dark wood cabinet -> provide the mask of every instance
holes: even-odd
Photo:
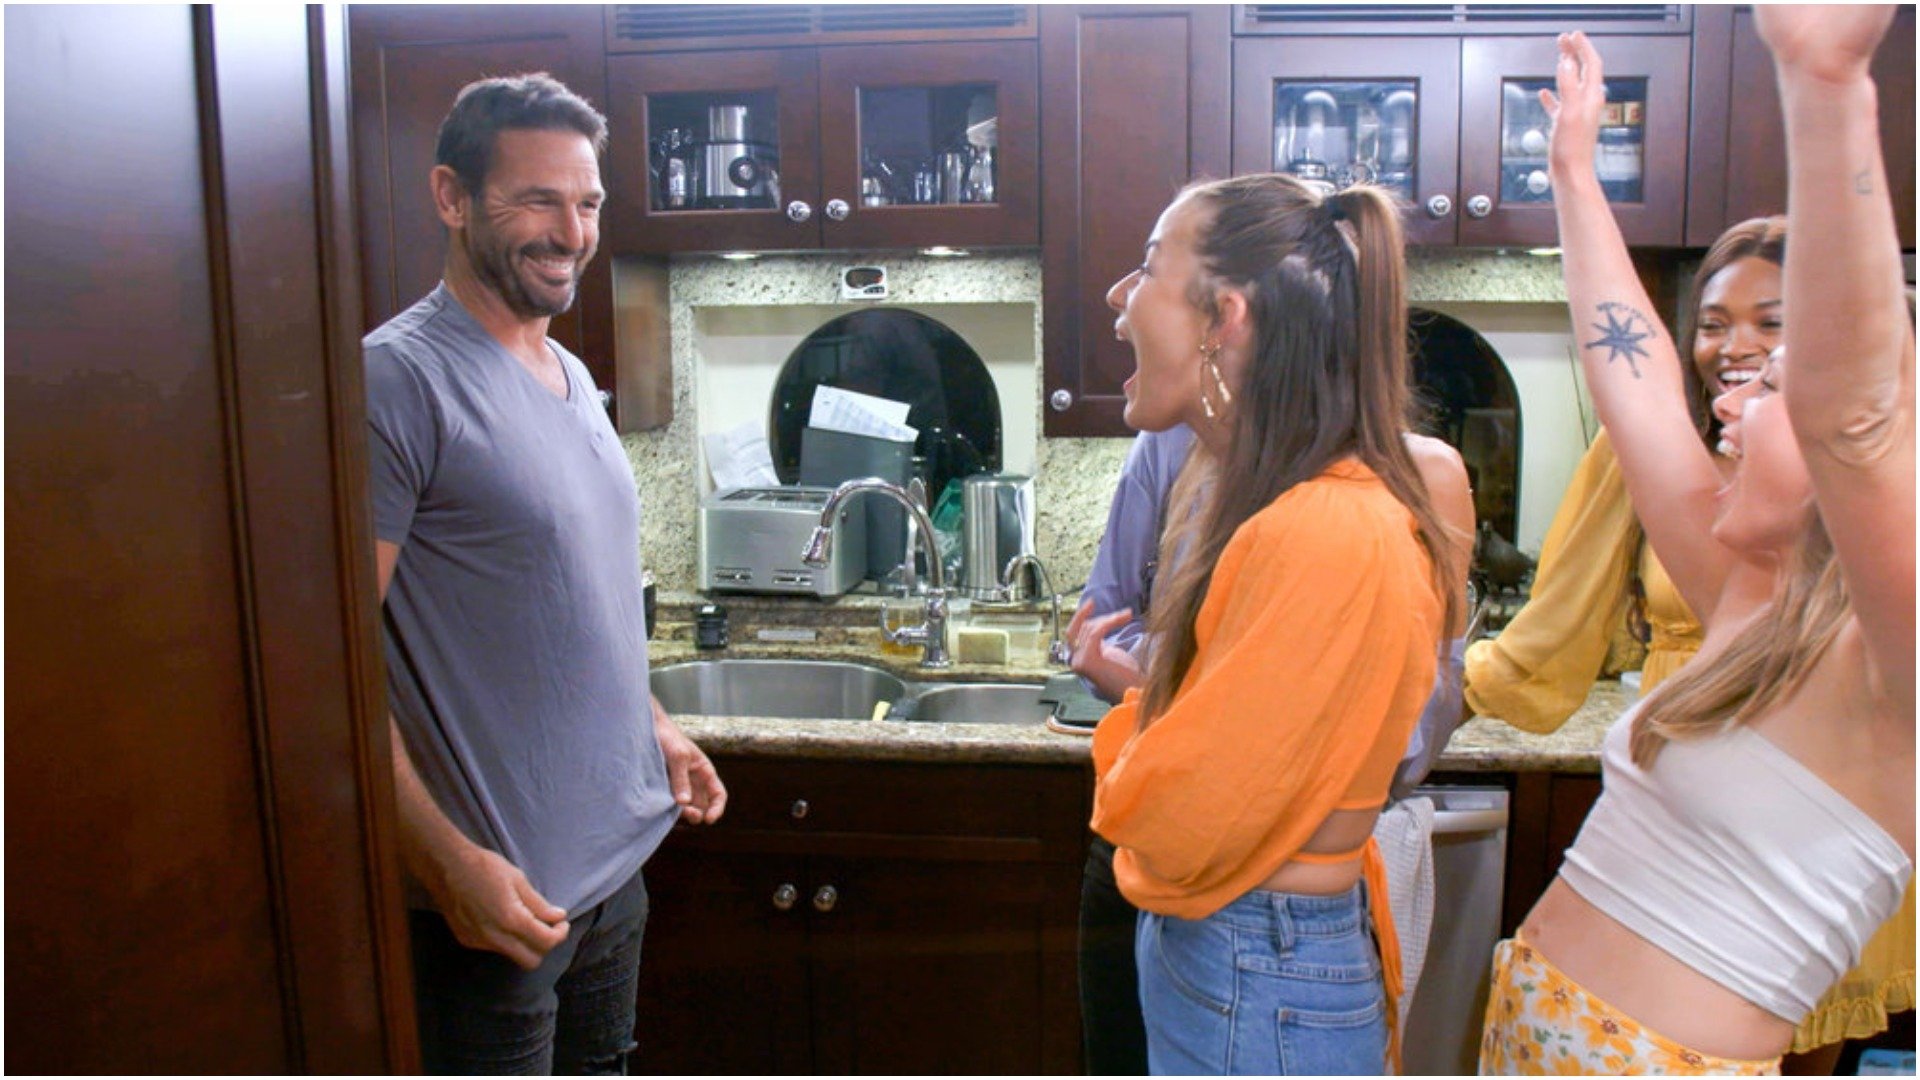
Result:
[[[1587,815],[1601,792],[1601,777],[1596,774],[1528,772],[1515,776],[1510,811],[1507,876],[1503,906],[1502,936],[1511,937],[1552,882]]]
[[[727,758],[717,762],[735,800],[723,822],[711,828],[677,828],[645,870],[652,906],[639,998],[635,1068],[646,1072],[763,1073],[1077,1073],[1080,1053],[1075,964],[1076,926],[1090,783],[1084,768]]]
[[[6,209],[7,831],[5,1066],[10,1073],[385,1074],[416,1069],[410,970],[397,868],[369,506],[353,218],[347,169],[345,28],[338,8],[253,5],[43,7],[7,11]]]
[[[1693,152],[1687,197],[1686,244],[1708,247],[1726,227],[1752,217],[1786,213],[1787,169],[1782,111],[1771,58],[1758,34],[1751,7],[1702,6],[1697,10],[1694,40]],[[1882,147],[1900,242],[1907,250],[1915,247],[1915,8],[1903,5],[1874,59],[1872,73],[1878,89]]]
[[[1551,85],[1557,54],[1552,36],[1430,35],[1420,36],[1248,36],[1234,41],[1234,172],[1331,166],[1330,182],[1373,179],[1396,189],[1411,204],[1406,222],[1410,244],[1491,246],[1553,243],[1557,230],[1546,174],[1546,121],[1536,102],[1536,88]],[[1687,163],[1688,38],[1675,34],[1597,36],[1610,83],[1625,99],[1611,125],[1618,144],[1602,141],[1605,166],[1620,170],[1614,211],[1630,244],[1673,245],[1681,240]]]
[[[1041,225],[1044,357],[1044,429],[1047,436],[1128,436],[1121,385],[1134,369],[1132,351],[1114,337],[1105,295],[1112,284],[1138,264],[1157,216],[1183,185],[1195,178],[1226,175],[1230,162],[1230,42],[1227,7],[1219,5],[1046,5],[1040,15],[1043,211]]]
[[[610,121],[616,135],[610,157],[610,233],[621,254],[741,250],[761,251],[935,246],[976,247],[1033,245],[1039,220],[1037,61],[1030,39],[614,55],[608,62]],[[974,174],[970,164],[947,196],[916,204],[911,170],[962,144],[994,148],[978,171],[993,180],[984,187],[959,188]],[[707,148],[715,123],[708,109],[743,108],[747,127],[739,152]],[[745,196],[726,195],[722,177],[770,176]],[[684,191],[667,174],[668,160],[685,169]],[[990,114],[991,124],[971,118],[970,105]],[[725,158],[749,165],[736,172]],[[862,194],[870,176],[877,190]]]
[[[482,77],[546,71],[606,113],[604,15],[599,7],[580,5],[355,5],[349,8],[356,189],[360,223],[365,329],[371,330],[424,296],[441,278],[447,235],[433,208],[428,183],[439,125],[461,87]],[[603,225],[600,255],[588,265],[574,308],[552,320],[549,333],[585,362],[623,430],[645,425],[645,420],[624,422],[612,393],[616,385],[614,315],[609,237]],[[620,139],[620,126],[613,125],[613,140]]]

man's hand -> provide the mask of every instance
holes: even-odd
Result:
[[[1557,44],[1559,55],[1555,77],[1557,92],[1541,89],[1540,101],[1552,121],[1549,148],[1549,164],[1557,178],[1591,178],[1594,173],[1594,160],[1599,124],[1606,96],[1603,69],[1599,55],[1583,32],[1559,34]]]
[[[1143,677],[1135,658],[1126,650],[1108,643],[1105,638],[1132,617],[1131,609],[1124,609],[1093,618],[1091,601],[1084,601],[1071,620],[1064,635],[1071,649],[1071,670],[1091,681],[1105,699],[1117,703],[1127,689],[1141,685]]]
[[[726,807],[727,792],[714,767],[704,752],[675,725],[656,698],[651,703],[656,736],[664,755],[675,800],[681,809],[681,819],[691,824],[712,824],[720,819]]]
[[[1754,10],[1758,32],[1772,54],[1781,76],[1805,76],[1822,82],[1845,83],[1869,77],[1870,60],[1894,18],[1895,5],[1790,5],[1756,4]]]
[[[542,898],[519,869],[495,852],[470,844],[444,868],[437,881],[428,883],[437,903],[458,941],[467,947],[500,953],[522,968],[530,971],[537,968],[547,953],[567,939],[569,928],[565,912]]]

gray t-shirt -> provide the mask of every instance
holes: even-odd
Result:
[[[546,899],[575,915],[606,898],[640,868],[677,815],[651,719],[639,547],[639,504],[630,467],[582,362],[549,340],[567,375],[568,397],[556,397],[480,326],[444,285],[364,338],[376,537],[401,547],[384,608],[391,709],[415,768],[438,805],[467,837],[512,861]]]

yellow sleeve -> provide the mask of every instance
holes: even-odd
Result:
[[[1623,618],[1634,556],[1635,520],[1614,452],[1604,428],[1585,454],[1561,502],[1545,540],[1528,603],[1496,637],[1472,644],[1465,655],[1465,700],[1476,714],[1498,718],[1525,731],[1545,733],[1557,730],[1587,697],[1606,657],[1613,626]]]
[[[1261,881],[1297,850],[1339,800],[1386,724],[1400,722],[1409,730],[1431,685],[1441,615],[1426,560],[1409,526],[1395,538],[1376,515],[1345,513],[1317,498],[1304,514],[1249,522],[1223,552],[1195,627],[1199,655],[1171,706],[1143,732],[1136,732],[1136,700],[1132,694],[1104,720],[1094,745],[1098,781],[1093,825],[1134,865],[1115,869],[1130,900],[1150,910],[1193,917],[1201,897],[1230,899]]]

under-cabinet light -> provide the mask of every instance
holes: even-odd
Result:
[[[1532,256],[1549,257],[1559,257],[1562,253],[1561,247],[1537,247],[1528,249],[1525,253]]]
[[[922,255],[933,257],[966,257],[971,254],[968,250],[949,247],[942,245],[920,249]]]
[[[759,257],[758,253],[750,252],[736,251],[721,253],[719,257],[722,259],[732,261],[752,261]]]

